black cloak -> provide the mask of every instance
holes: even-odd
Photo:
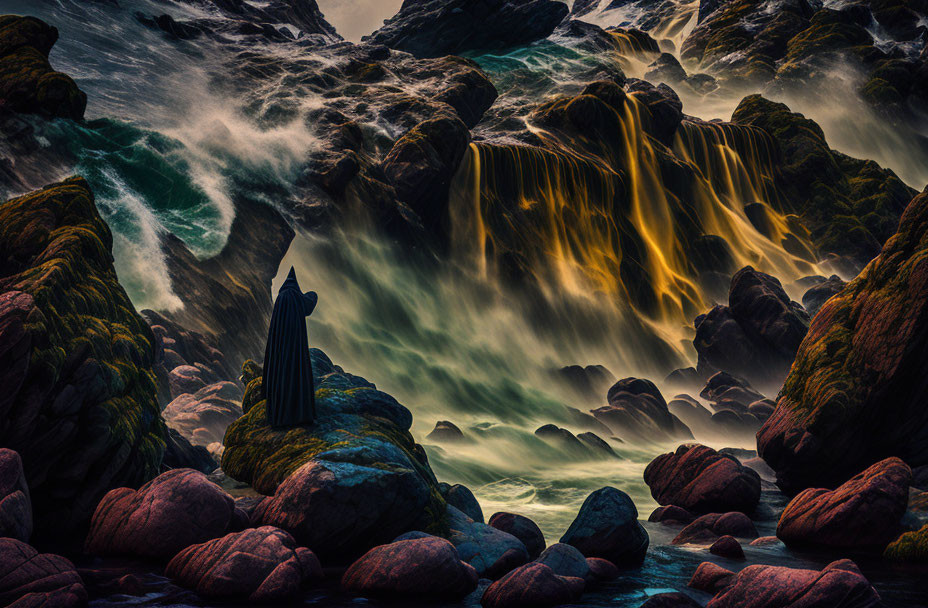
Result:
[[[283,427],[312,423],[315,417],[314,386],[307,336],[306,319],[315,308],[318,298],[315,292],[301,293],[293,267],[278,293],[271,318],[264,362],[263,384],[268,420],[273,427]]]

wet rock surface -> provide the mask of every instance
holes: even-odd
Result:
[[[574,546],[586,557],[597,557],[605,559],[621,568],[634,566],[642,563],[649,544],[649,538],[647,533],[637,520],[638,514],[636,507],[627,494],[615,488],[605,487],[588,496],[573,522],[559,541]]]

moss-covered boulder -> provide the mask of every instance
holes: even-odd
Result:
[[[154,334],[137,313],[117,278],[111,257],[112,235],[95,208],[93,195],[84,179],[75,178],[0,204],[0,395],[0,445],[16,450],[21,456],[34,507],[36,535],[61,541],[80,537],[98,501],[112,487],[140,485],[158,474],[164,448],[165,426],[159,414],[155,377],[152,370]]]
[[[0,107],[6,106],[16,111],[42,114],[54,117],[82,119],[88,98],[70,77],[53,69],[47,56],[58,37],[58,30],[36,18],[11,15],[0,15]]]
[[[915,562],[928,563],[928,524],[917,530],[908,532],[903,534],[890,544],[886,548],[883,554],[884,558],[895,561]]]
[[[742,100],[731,117],[734,123],[761,127],[777,140],[782,156],[778,179],[778,187],[810,231],[814,243],[822,255],[832,254],[839,257],[855,272],[879,253],[880,247],[894,232],[900,215],[915,193],[890,170],[881,168],[873,161],[855,159],[829,148],[822,130],[815,122],[791,110],[784,104],[770,101],[759,95],[749,95]]]
[[[287,529],[304,545],[328,559],[350,559],[409,530],[444,531],[445,503],[423,450],[408,432],[413,418],[405,407],[364,379],[344,372],[317,349],[310,349],[316,389],[316,420],[310,425],[281,429],[272,429],[267,420],[260,367],[248,362],[245,367],[247,413],[227,429],[222,464],[225,474],[252,485],[258,492],[271,495],[255,510],[255,521]]]
[[[869,465],[890,456],[897,456],[913,467],[928,464],[928,410],[923,406],[928,395],[928,357],[928,190],[912,200],[901,219],[898,231],[886,244],[878,257],[854,280],[822,306],[813,321],[779,397],[776,410],[757,435],[759,453],[777,473],[778,485],[792,494],[808,487],[835,487]]]

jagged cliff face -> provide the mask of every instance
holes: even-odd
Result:
[[[95,208],[93,195],[84,180],[76,178],[0,204],[0,387],[0,443],[21,454],[35,514],[36,536],[44,542],[63,543],[79,540],[98,500],[109,489],[120,486],[137,486],[156,475],[160,467],[166,430],[159,414],[153,365],[155,340],[146,322],[136,313],[112,266],[112,235]]]

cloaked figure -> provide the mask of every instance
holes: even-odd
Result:
[[[312,423],[315,416],[314,385],[307,338],[306,319],[315,308],[318,297],[316,293],[311,291],[304,294],[301,290],[292,266],[288,276],[280,289],[274,305],[266,348],[263,378],[263,386],[269,423],[274,427],[285,427]]]

